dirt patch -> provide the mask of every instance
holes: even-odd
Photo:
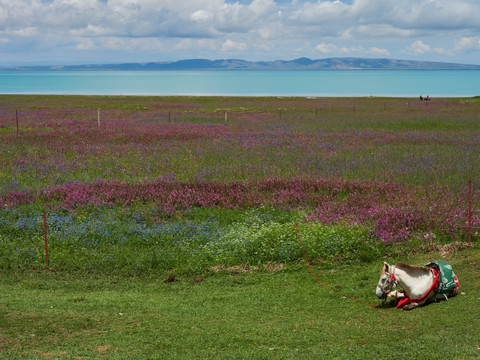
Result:
[[[37,350],[32,351],[37,354],[48,358],[55,357],[60,357],[67,354],[67,352],[62,352],[64,351],[57,353],[42,353],[44,352]]]
[[[279,264],[275,264],[263,265],[263,268],[268,271],[277,271],[282,269],[283,268],[283,264],[281,263]]]
[[[283,268],[284,264],[267,264],[260,266],[251,266],[247,264],[234,266],[227,266],[222,264],[211,267],[211,269],[217,272],[223,271],[230,272],[235,272],[239,273],[248,272],[252,273],[256,271],[264,270],[272,272],[277,271]]]
[[[457,242],[452,243],[444,245],[437,245],[436,250],[440,252],[441,256],[444,256],[453,252],[455,252],[459,250],[471,247],[470,243],[457,241]]]
[[[179,280],[174,276],[176,275],[172,274],[165,280],[164,279],[164,283],[171,283],[176,282]]]
[[[106,355],[106,352],[112,349],[114,347],[111,345],[102,345],[104,346],[99,346],[94,349],[94,351],[98,352],[102,355]]]
[[[458,242],[455,242],[443,245],[434,243],[430,243],[419,246],[409,249],[403,249],[396,252],[404,255],[406,253],[411,254],[420,253],[439,252],[441,257],[445,257],[450,254],[463,249],[469,248],[472,246],[467,242],[456,241]]]

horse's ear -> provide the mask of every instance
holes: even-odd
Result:
[[[389,264],[385,262],[384,263],[384,270],[385,272],[389,272]]]

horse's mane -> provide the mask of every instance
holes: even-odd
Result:
[[[404,271],[412,271],[429,272],[430,270],[428,267],[424,266],[413,266],[408,264],[402,263],[397,263],[396,266],[396,268]]]

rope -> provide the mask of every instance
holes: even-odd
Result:
[[[315,273],[308,259],[302,243],[300,234],[298,226],[298,223],[296,223],[295,226],[300,244],[302,249],[303,254],[307,264],[311,272],[319,284],[328,290],[336,294],[340,294],[340,292],[327,286],[321,281],[320,280]],[[376,308],[377,306],[374,304],[364,302],[357,299],[351,296],[344,294],[342,295],[352,300],[370,307]]]

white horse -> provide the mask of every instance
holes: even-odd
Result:
[[[426,266],[413,266],[401,263],[394,265],[390,265],[385,262],[381,272],[380,280],[377,285],[376,292],[377,297],[384,300],[384,304],[388,298],[393,298],[393,303],[405,310],[410,310],[414,308],[434,301],[443,300],[448,300],[447,296],[455,296],[458,290],[458,281],[449,264],[442,261],[438,261],[448,267],[447,271],[451,273],[452,280],[447,279],[444,275],[444,271],[435,263],[431,263]],[[404,290],[393,291],[397,284]]]

